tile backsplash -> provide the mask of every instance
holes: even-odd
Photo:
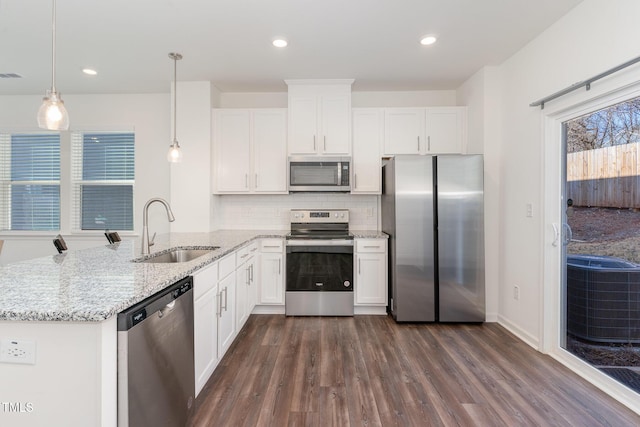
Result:
[[[212,224],[218,229],[270,229],[285,230],[290,228],[289,213],[291,209],[350,209],[350,230],[379,230],[378,214],[379,196],[368,195],[332,194],[327,193],[317,194],[306,194],[270,195],[214,195]]]

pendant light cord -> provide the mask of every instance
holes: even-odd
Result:
[[[56,43],[56,0],[53,0],[52,24],[52,92],[56,93],[55,84],[55,77]]]
[[[178,55],[174,54],[174,94],[174,128],[173,143],[177,140],[176,136],[177,132],[177,65]]]

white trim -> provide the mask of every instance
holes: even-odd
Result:
[[[535,349],[539,349],[539,341],[536,337],[512,322],[507,318],[499,314],[498,319],[498,323],[521,340],[527,344]]]
[[[354,306],[354,315],[387,315],[387,306]]]

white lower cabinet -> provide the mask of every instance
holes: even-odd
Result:
[[[237,331],[236,324],[236,285],[235,262],[235,252],[222,259],[219,264],[219,276],[220,278],[218,286],[218,352],[220,359],[232,343]]]
[[[193,275],[194,281],[194,360],[196,395],[200,392],[213,372],[219,359],[218,352],[218,264],[216,263],[203,268]]]
[[[284,256],[283,251],[284,247],[284,243],[282,239],[263,239],[261,243],[260,264],[260,274],[258,303],[266,305],[284,305]]]
[[[355,275],[354,291],[355,305],[368,306],[386,306],[388,293],[387,284],[387,239],[356,239],[355,244]]]
[[[236,288],[236,322],[238,332],[244,326],[256,303],[257,287],[255,280],[256,256],[258,249],[258,243],[253,243],[237,251]]]

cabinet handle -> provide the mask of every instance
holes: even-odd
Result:
[[[216,296],[216,300],[217,302],[216,307],[217,305],[216,312],[216,317],[221,317],[222,312],[221,299],[221,293],[217,293]]]
[[[316,137],[314,134],[313,139],[313,151],[316,151]]]
[[[358,274],[361,274],[361,261],[362,260],[358,259]]]
[[[282,260],[279,260],[278,267],[279,265],[278,271],[278,275],[281,275],[281,264]]]
[[[420,138],[418,135],[417,140],[417,149],[419,153],[420,150]]]
[[[227,297],[228,291],[228,287],[225,287],[224,290],[225,295],[224,300],[224,310],[226,311],[228,310],[227,301],[228,303]]]
[[[323,136],[323,151],[327,152],[326,151],[326,136]]]
[[[250,281],[253,282],[254,280],[254,267],[253,263],[250,267]]]
[[[246,278],[245,282],[247,286],[250,286],[250,267],[248,267],[244,270],[246,270]]]
[[[428,145],[428,151],[431,151],[430,144],[430,136],[427,137]]]
[[[245,188],[248,188],[248,174],[245,174]]]
[[[282,246],[278,245],[264,245],[263,248],[279,248]]]
[[[363,248],[380,248],[380,246],[378,245],[364,245]]]
[[[354,173],[354,188],[357,188],[357,175],[358,174]]]
[[[247,254],[241,256],[242,259],[246,258],[248,256],[248,252]]]
[[[258,188],[258,175],[259,174],[255,173],[255,188]]]

